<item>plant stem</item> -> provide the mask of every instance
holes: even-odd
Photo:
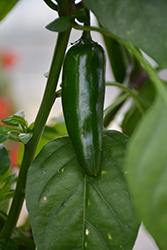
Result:
[[[73,0],[57,0],[57,1],[59,8],[59,16],[72,16],[74,12],[75,13],[76,12],[76,8],[75,4]]]
[[[17,223],[25,196],[25,190],[27,174],[29,167],[33,161],[37,146],[41,136],[48,117],[53,104],[55,100],[55,92],[57,85],[61,68],[63,61],[71,29],[67,30],[67,31],[59,33],[55,50],[53,58],[46,87],[41,105],[36,118],[34,127],[33,132],[33,136],[29,142],[25,146],[24,154],[22,164],[21,166],[17,184],[15,193],[9,213],[8,217],[1,234],[1,237],[10,237]]]
[[[124,85],[117,82],[106,82],[106,86],[116,86],[122,89],[128,93],[135,101],[137,106],[138,106],[140,112],[143,113],[144,113],[144,110],[149,107],[148,106],[148,105],[140,99],[138,95],[133,91],[129,88],[125,86]]]
[[[30,236],[19,228],[16,227],[15,229],[18,233],[19,231],[19,234],[25,237],[29,237]],[[5,222],[7,219],[7,215],[0,211],[0,218]]]

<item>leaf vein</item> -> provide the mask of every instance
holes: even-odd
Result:
[[[106,250],[110,250],[110,248],[108,248],[108,244],[107,246],[106,241],[102,234],[98,231],[96,227],[94,227],[94,225],[88,221],[86,219],[85,222],[87,224],[92,228],[93,228],[93,230],[97,232],[97,233],[101,238],[106,245],[107,249],[106,247]]]
[[[50,181],[53,181],[51,180],[55,178],[57,174],[59,174],[60,171],[68,164],[70,163],[68,162],[71,162],[75,156],[74,156],[66,162],[64,162],[66,163],[62,165],[61,168],[57,169],[57,171],[51,176],[52,177],[48,179],[46,183],[45,181],[45,183],[41,189],[41,193],[39,195],[38,204],[39,204],[41,197],[43,193],[43,191],[47,185],[48,185]]]
[[[156,43],[152,35],[152,33],[150,27],[149,27],[147,22],[146,19],[146,18],[142,10],[138,0],[135,0],[137,4],[142,17],[143,17],[143,19],[147,28],[147,29],[150,34],[150,36],[152,40],[156,47]]]
[[[117,216],[114,210],[113,209],[104,197],[100,190],[96,187],[93,183],[89,182],[93,187],[96,191],[99,196],[100,196],[103,201],[109,209],[120,225],[123,230],[123,225]]]

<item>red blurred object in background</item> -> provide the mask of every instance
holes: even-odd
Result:
[[[6,70],[11,69],[13,69],[16,65],[18,63],[19,57],[18,53],[13,50],[5,48],[4,50],[0,49],[0,73],[2,77],[0,77],[0,121],[14,113],[14,106],[9,95],[7,90],[8,90],[7,86],[9,86],[10,82],[8,84],[8,79],[7,77]],[[11,168],[15,167],[13,166],[18,166],[18,162],[17,158],[18,155],[19,143],[9,140],[8,139],[5,143],[6,147],[11,152],[9,153],[11,161]]]
[[[5,118],[9,116],[13,113],[13,106],[9,98],[0,96],[0,121]],[[6,140],[6,146],[9,151],[10,151],[9,155],[11,160],[11,168],[18,166],[18,155],[19,143],[17,142],[12,141],[8,140],[7,142]]]
[[[13,50],[9,49],[2,49],[4,50],[0,50],[0,67],[3,69],[9,68],[13,68],[18,62],[19,58],[19,54]]]
[[[19,151],[20,143],[12,141],[11,140],[9,147],[10,152],[9,154],[11,161],[11,169],[14,167],[18,166],[18,153]]]
[[[7,142],[6,140],[6,146],[9,151],[10,151],[9,155],[11,160],[11,168],[18,166],[18,155],[19,143],[17,142],[12,141],[8,140]],[[10,100],[6,97],[4,97],[0,96],[0,121],[5,118],[11,115],[13,110],[13,106]]]

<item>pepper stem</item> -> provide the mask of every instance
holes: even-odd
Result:
[[[85,9],[86,13],[86,17],[87,16],[84,23],[84,26],[90,26],[90,11],[87,9]],[[87,40],[92,40],[91,36],[90,31],[83,31],[82,35],[82,39]]]

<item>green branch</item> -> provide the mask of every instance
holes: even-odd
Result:
[[[31,140],[25,145],[25,149],[20,171],[17,184],[15,193],[9,213],[8,217],[1,234],[1,237],[10,237],[17,223],[25,196],[25,190],[27,174],[29,167],[33,161],[37,146],[41,136],[48,117],[53,104],[55,100],[55,92],[57,85],[60,72],[64,57],[68,41],[69,40],[70,30],[59,33],[55,50],[46,87],[41,105],[35,121],[33,132],[33,136]]]
[[[106,82],[106,85],[109,86],[115,86],[120,88],[127,92],[134,100],[135,101],[137,106],[138,106],[140,112],[143,113],[144,113],[144,110],[149,106],[144,102],[142,101],[136,93],[129,88],[125,86],[124,85],[117,82]]]
[[[16,227],[15,230],[21,235],[25,237],[29,237],[30,236],[19,228]],[[0,211],[0,217],[5,223],[7,219],[7,215]]]
[[[113,35],[105,29],[103,28],[91,26],[84,26],[76,24],[78,23],[73,22],[72,25],[73,28],[78,30],[89,31],[95,31],[103,34],[107,36],[109,36],[119,41],[121,40],[119,39],[118,39]]]

